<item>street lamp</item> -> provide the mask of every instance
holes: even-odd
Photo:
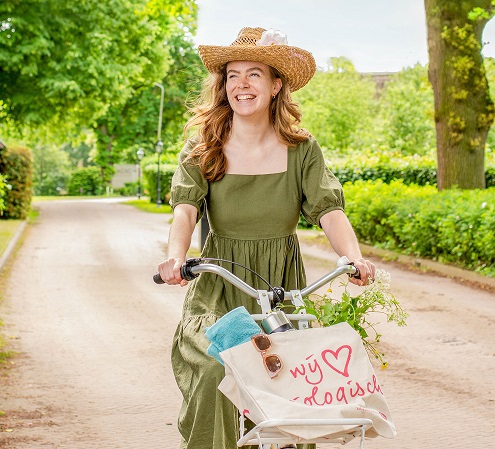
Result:
[[[158,154],[157,189],[157,203],[158,207],[162,203],[161,198],[161,190],[160,167],[160,156],[163,149],[163,143],[161,140],[162,118],[163,112],[164,88],[162,84],[155,82],[153,86],[159,87],[161,91],[160,105],[158,126],[157,139],[156,150]]]
[[[156,151],[158,154],[158,166],[157,177],[158,175],[157,182],[157,201],[156,203],[158,206],[162,204],[161,197],[161,189],[160,168],[160,157],[163,147],[163,141],[159,140],[156,145]]]
[[[144,155],[144,151],[143,148],[139,148],[137,152],[138,164],[138,189],[137,196],[139,200],[141,197],[141,161]]]

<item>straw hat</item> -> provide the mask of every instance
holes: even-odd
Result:
[[[316,71],[316,65],[312,54],[305,50],[287,45],[286,36],[277,31],[246,27],[240,31],[235,41],[229,46],[214,46],[200,45],[198,49],[201,60],[209,72],[214,73],[219,72],[227,62],[241,60],[262,62],[278,70],[287,81],[292,91],[296,91],[308,83]]]

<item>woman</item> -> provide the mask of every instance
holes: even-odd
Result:
[[[185,129],[197,128],[197,136],[187,142],[180,156],[180,165],[173,179],[171,202],[174,209],[174,219],[170,230],[168,259],[159,265],[159,274],[168,285],[187,285],[180,275],[180,266],[184,262],[194,228],[203,213],[207,211],[211,229],[203,249],[203,256],[235,261],[257,272],[272,284],[281,286],[287,290],[302,288],[305,284],[305,274],[296,234],[297,224],[301,211],[309,222],[321,226],[337,254],[348,257],[360,271],[361,279],[353,281],[362,285],[375,276],[373,263],[363,259],[353,230],[344,212],[344,199],[340,184],[327,168],[319,145],[309,133],[297,128],[301,113],[291,99],[291,92],[303,87],[312,77],[316,68],[312,55],[307,51],[287,45],[285,37],[279,33],[258,28],[243,28],[231,46],[199,46],[199,54],[210,75],[206,89]],[[257,303],[218,276],[204,275],[191,282],[186,295],[182,319],[175,334],[172,355],[174,372],[184,400],[179,416],[179,429],[183,438],[181,449],[232,449],[236,447],[237,433],[237,413],[233,405],[216,389],[224,374],[224,369],[216,360],[205,353],[209,344],[203,331],[229,311],[243,304],[250,313],[258,312]],[[234,273],[256,288],[265,288],[250,272],[236,266]]]

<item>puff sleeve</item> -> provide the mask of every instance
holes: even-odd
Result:
[[[309,145],[302,164],[302,191],[303,195],[301,209],[303,215],[308,222],[313,225],[320,226],[320,220],[323,215],[334,210],[344,210],[345,202],[343,191],[340,183],[326,165],[321,148],[316,140],[312,136],[309,140]]]
[[[201,219],[205,209],[205,199],[208,193],[209,187],[208,181],[203,176],[200,167],[190,160],[186,161],[185,160],[192,150],[194,145],[192,141],[188,141],[180,153],[179,158],[179,165],[174,174],[172,180],[170,205],[174,208],[179,204],[188,204],[194,206],[198,210],[197,221]]]

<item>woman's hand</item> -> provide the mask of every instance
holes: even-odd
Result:
[[[178,258],[170,258],[158,265],[158,272],[160,276],[165,283],[169,285],[175,285],[186,286],[188,282],[181,277],[180,269],[185,260]]]
[[[362,286],[368,285],[374,282],[375,276],[375,265],[371,262],[363,258],[359,258],[351,261],[355,267],[359,270],[360,277],[358,278],[351,277],[350,280],[353,283],[357,285]]]

